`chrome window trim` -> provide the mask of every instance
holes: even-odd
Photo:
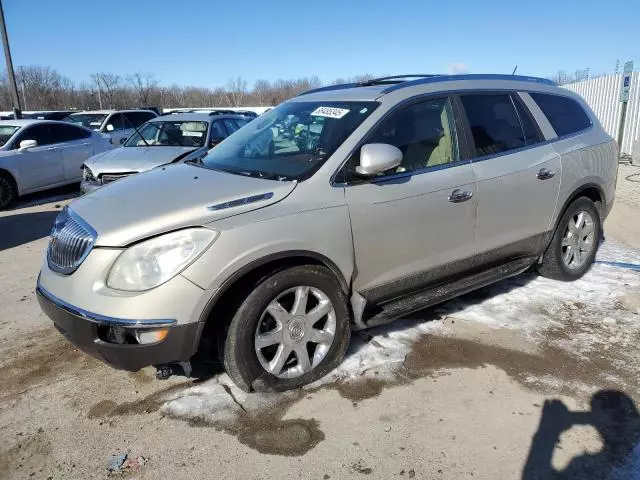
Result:
[[[66,205],[61,213],[65,211],[68,215],[90,234],[92,238],[90,246],[77,261],[67,268],[62,268],[53,263],[50,257],[50,251],[49,244],[47,247],[46,255],[47,259],[47,263],[50,269],[55,272],[64,275],[69,275],[77,270],[94,248],[98,235],[94,228],[90,225],[70,208]],[[53,234],[53,226],[51,232]]]
[[[56,306],[75,316],[77,316],[91,322],[103,325],[115,325],[129,328],[134,327],[155,327],[176,325],[177,321],[174,319],[163,319],[135,320],[123,319],[106,316],[88,311],[72,305],[49,292],[38,282],[36,292],[51,302]]]
[[[343,188],[364,185],[373,181],[366,181],[362,183],[352,184],[336,181],[336,177],[356,150],[362,146],[370,133],[382,123],[388,116],[404,106],[411,103],[425,99],[430,97],[435,98],[460,94],[473,94],[477,92],[493,92],[500,93],[505,92],[514,94],[525,93],[548,93],[534,90],[527,90],[508,88],[492,88],[476,89],[471,88],[463,89],[445,90],[418,95],[407,98],[395,105],[382,115],[366,134],[349,153],[332,175],[330,179],[330,184],[332,187]],[[480,157],[473,157],[470,159],[414,171],[401,173],[384,178],[395,179],[413,175],[419,175],[435,170],[454,167],[469,163],[484,161],[542,146],[565,140],[588,132],[595,128],[595,124],[589,115],[591,123],[587,128],[562,136],[560,136],[530,145],[526,145],[519,148]],[[571,98],[571,95],[564,95],[560,93],[551,93],[556,95]],[[534,119],[539,126],[537,119],[534,115]]]

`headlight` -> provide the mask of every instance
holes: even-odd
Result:
[[[108,275],[107,285],[114,289],[130,291],[142,291],[154,288],[169,280],[182,271],[209,247],[218,235],[215,231],[204,228],[193,228],[172,232],[137,244],[127,249],[117,258]]]
[[[83,164],[82,168],[83,180],[88,181],[95,181],[95,178],[93,173],[90,168]]]

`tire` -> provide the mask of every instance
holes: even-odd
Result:
[[[351,332],[349,312],[346,299],[338,281],[329,269],[321,266],[307,265],[289,268],[273,274],[256,285],[236,311],[227,330],[225,338],[223,363],[226,371],[236,384],[245,391],[283,391],[298,388],[321,378],[341,363],[348,346]],[[281,339],[278,343],[257,349],[256,344],[259,335],[263,338],[275,332]],[[308,287],[308,298],[302,311],[312,315],[300,315],[300,308],[296,313],[296,298],[306,298],[303,293]],[[286,354],[289,348],[296,348],[309,353],[308,363],[301,364],[295,351]],[[331,310],[314,322],[315,315],[313,311],[315,307]],[[266,310],[269,305],[272,312],[275,301],[285,310],[274,309],[279,321]],[[316,343],[309,338],[320,331],[324,343]],[[276,357],[280,353],[279,358],[290,358],[280,369]],[[274,365],[275,372],[268,371],[264,365]],[[332,329],[333,336],[330,342],[326,339]]]
[[[0,174],[0,211],[6,208],[17,198],[17,189],[15,183],[12,178],[7,175]]]
[[[544,254],[541,263],[537,269],[542,276],[563,281],[572,281],[580,278],[586,273],[594,262],[602,233],[602,226],[599,211],[594,202],[585,197],[580,197],[571,203],[559,221],[550,244]],[[570,235],[573,239],[565,237],[573,226],[576,222],[581,211],[587,213],[592,221],[592,227],[590,249],[588,253],[579,246],[570,246],[575,250],[580,250],[582,258],[581,264],[576,261],[573,265],[568,264],[566,259],[572,255],[567,253],[568,246],[562,244],[574,242],[576,238],[582,238],[582,234],[587,230],[572,230],[579,233]]]

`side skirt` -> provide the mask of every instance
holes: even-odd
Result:
[[[401,317],[475,290],[509,277],[517,275],[523,272],[536,262],[537,256],[528,256],[519,258],[489,269],[436,285],[428,289],[410,294],[380,305],[375,314],[363,320],[367,328],[389,323]]]

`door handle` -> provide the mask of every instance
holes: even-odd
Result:
[[[472,192],[468,191],[462,191],[459,189],[455,189],[448,198],[449,201],[453,203],[460,203],[468,200],[472,198],[473,194]]]
[[[537,174],[536,177],[541,180],[544,180],[552,178],[556,173],[555,171],[544,168],[541,168]]]

